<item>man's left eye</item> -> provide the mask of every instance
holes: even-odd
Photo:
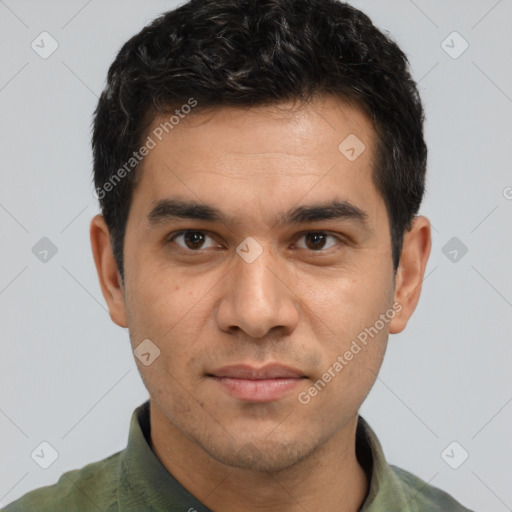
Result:
[[[331,248],[337,244],[332,244],[331,246],[325,247],[326,239],[330,237],[331,238],[338,241],[338,242],[342,242],[340,238],[336,236],[323,232],[309,232],[301,236],[301,240],[303,237],[306,241],[306,247],[299,247],[302,248],[310,249],[314,251],[319,251]]]

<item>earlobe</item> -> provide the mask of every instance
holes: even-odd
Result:
[[[425,217],[419,216],[414,218],[411,229],[404,233],[403,247],[400,262],[395,281],[395,288],[394,301],[400,304],[401,308],[399,312],[393,319],[390,324],[390,333],[395,334],[404,330],[418,303],[420,295],[426,267],[431,249],[431,229],[429,220]]]
[[[107,304],[112,321],[121,327],[128,327],[124,298],[124,288],[122,282],[112,250],[109,231],[104,218],[102,215],[97,215],[91,220],[90,229],[90,234],[91,246],[102,293]]]

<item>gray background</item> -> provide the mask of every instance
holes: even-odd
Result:
[[[90,219],[98,210],[91,181],[90,122],[108,67],[122,43],[160,13],[177,5],[174,1],[56,1],[0,0],[0,74],[1,144],[0,231],[3,237],[0,258],[0,307],[2,355],[0,359],[0,507],[34,488],[54,483],[63,472],[103,458],[125,447],[131,411],[148,397],[130,351],[128,333],[111,323],[98,283],[91,253],[88,232]],[[428,188],[421,212],[433,222],[433,246],[420,303],[405,332],[391,337],[388,352],[378,379],[361,412],[379,436],[389,461],[448,491],[465,505],[476,510],[512,511],[510,477],[512,408],[510,327],[512,314],[511,230],[512,208],[512,177],[510,160],[512,100],[512,2],[508,0],[455,1],[399,0],[392,1],[363,0],[351,2],[366,12],[380,29],[388,30],[410,58],[413,75],[419,83],[427,114],[426,133],[429,152]],[[43,440],[51,444],[60,455],[48,469],[42,469],[30,456]],[[48,31],[60,47],[45,60],[30,47],[42,31]],[[31,249],[45,236],[58,248],[43,263]],[[456,469],[449,467],[461,462],[464,448],[470,457]],[[441,455],[453,440],[461,446],[447,452]],[[460,56],[464,43],[454,31],[470,44]],[[459,239],[444,249],[453,236]],[[462,257],[462,243],[469,251]]]

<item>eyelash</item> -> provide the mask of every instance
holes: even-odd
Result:
[[[172,233],[165,239],[165,243],[169,244],[175,241],[178,237],[188,233],[197,233],[204,234],[212,238],[207,231],[195,230],[191,229],[187,229]],[[329,232],[323,231],[306,231],[298,234],[300,239],[309,234],[313,234],[324,235],[329,236],[337,240],[339,245],[347,245],[347,242],[342,238],[336,235]],[[314,254],[327,254],[331,253],[333,249],[336,249],[336,247],[329,247],[328,249],[310,250],[308,251]],[[192,254],[193,253],[198,253],[200,254],[209,249],[199,249],[195,250],[186,248],[179,246],[179,248],[185,252]]]

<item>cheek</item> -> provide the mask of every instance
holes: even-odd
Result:
[[[351,277],[326,280],[308,288],[307,300],[311,311],[308,321],[315,325],[314,331],[319,343],[317,349],[321,352],[322,368],[321,380],[328,381],[331,392],[324,394],[325,399],[339,400],[339,396],[355,398],[355,403],[364,398],[374,382],[385,353],[390,323],[395,313],[392,307],[391,281],[389,276],[368,268],[360,273],[356,272],[351,273]]]
[[[189,312],[193,314],[194,305],[201,301],[208,291],[208,282],[198,277],[192,279],[182,276],[178,270],[163,269],[154,261],[149,261],[145,263],[137,262],[138,268],[141,269],[135,279],[130,282],[131,310],[137,315],[138,319],[156,331],[161,333],[172,328],[180,320],[186,321]]]
[[[193,360],[202,350],[201,344],[205,339],[204,330],[213,307],[211,300],[214,284],[219,281],[206,276],[180,277],[179,272],[165,273],[148,271],[130,282],[129,290],[129,320],[130,334],[134,348],[143,340],[148,338],[160,349],[161,355],[158,360],[159,365],[164,365],[166,370],[173,375],[181,374],[198,365]],[[148,372],[148,367],[141,367],[141,372]]]
[[[303,301],[309,310],[313,313],[312,318],[321,323],[338,339],[346,340],[354,337],[366,327],[374,324],[379,319],[379,315],[388,309],[392,296],[389,277],[368,268],[363,268],[349,271],[345,275],[335,274],[317,279],[306,287],[302,295]]]
[[[318,346],[322,354],[321,359],[323,363],[319,368],[319,373],[312,381],[309,388],[305,392],[307,396],[302,395],[302,400],[311,400],[311,409],[319,412],[329,410],[343,411],[355,414],[372,388],[382,363],[386,349],[388,336],[387,325],[382,329],[375,329],[375,319],[366,321],[367,313],[350,316],[346,314],[335,327],[337,335],[330,343],[325,341]],[[339,419],[333,418],[324,420],[336,423]]]

